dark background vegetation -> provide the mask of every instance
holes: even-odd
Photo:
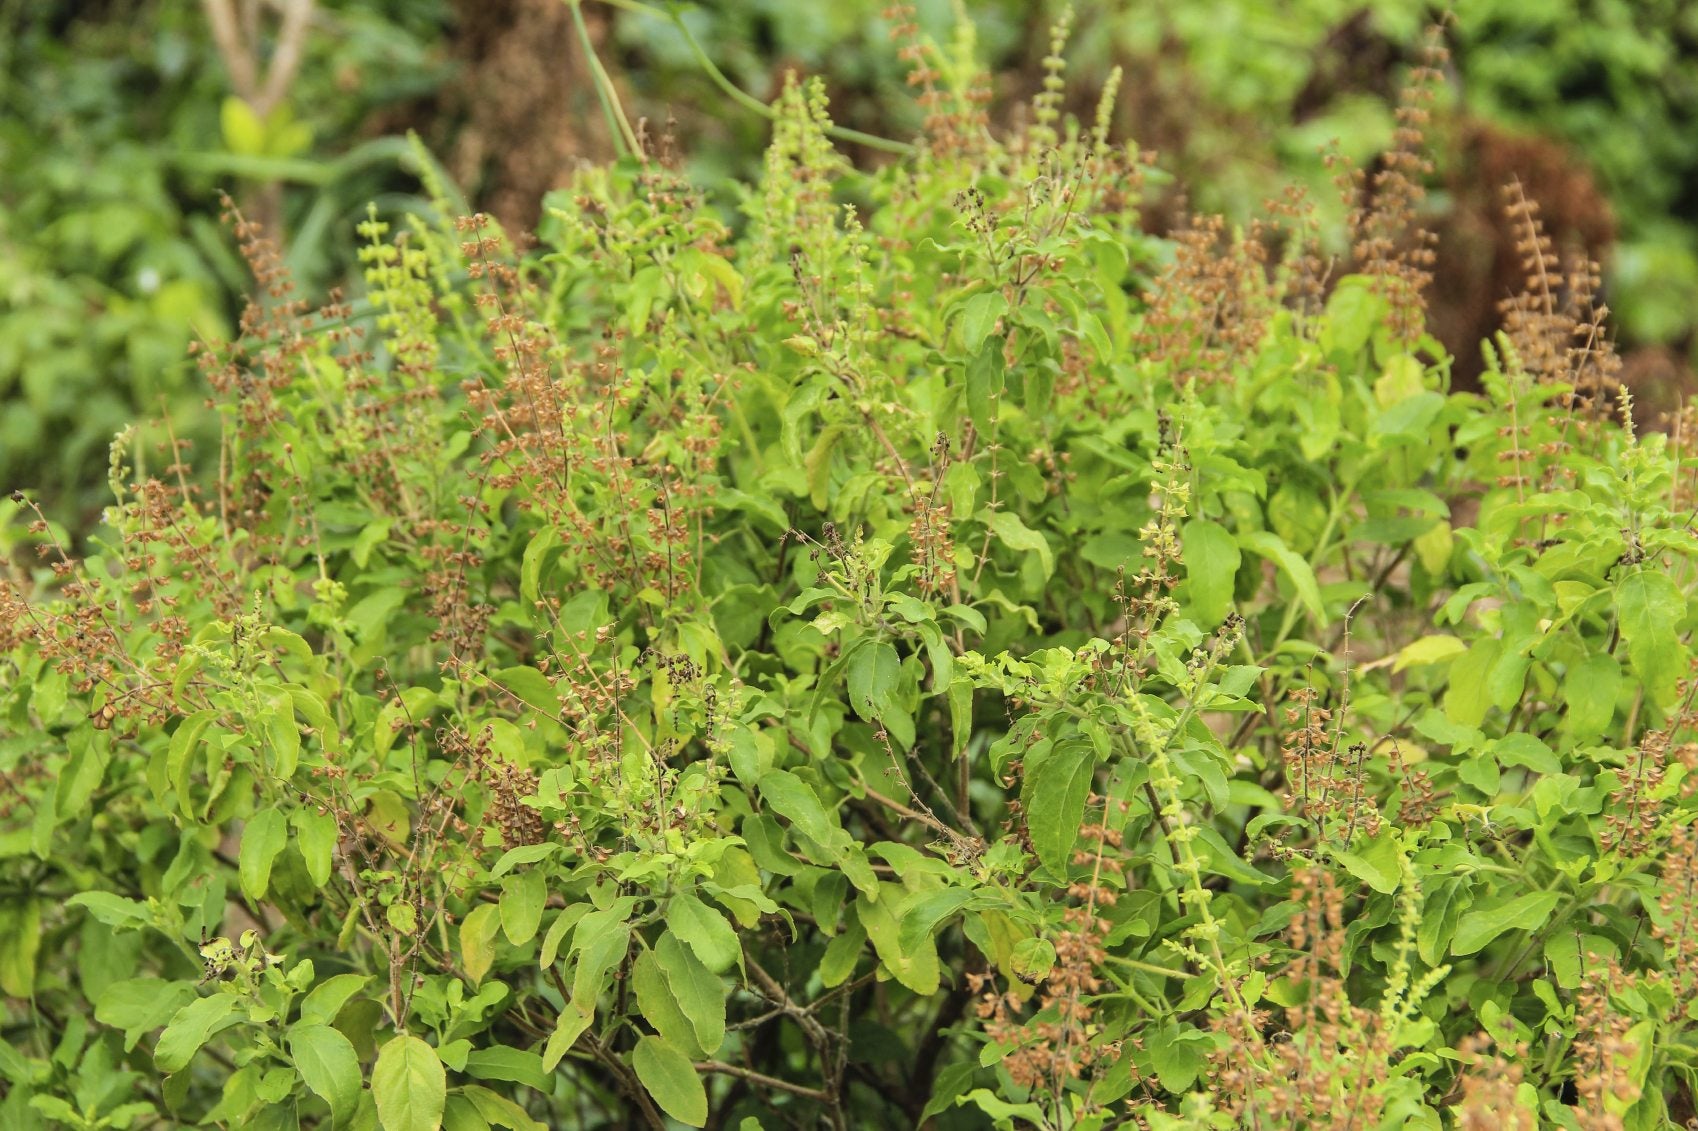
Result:
[[[532,226],[577,165],[613,155],[570,6],[558,0],[112,0],[0,0],[0,486],[38,488],[53,514],[80,529],[98,519],[109,438],[131,419],[167,411],[193,436],[201,397],[185,349],[192,338],[229,334],[249,283],[217,219],[219,192],[228,191],[277,235],[303,292],[317,297],[351,276],[354,225],[372,204],[388,215],[425,206],[404,133],[414,129],[468,202],[516,229]],[[1519,177],[1559,243],[1598,258],[1646,422],[1690,387],[1698,302],[1698,4],[1687,0],[1466,0],[1453,10],[1451,79],[1441,117],[1431,223],[1441,239],[1433,318],[1465,381],[1478,369],[1476,342],[1493,330],[1494,306],[1520,282],[1499,190]],[[1090,91],[1114,64],[1124,67],[1118,128],[1161,155],[1148,224],[1162,231],[1190,207],[1241,219],[1293,181],[1330,198],[1320,150],[1333,139],[1353,158],[1368,159],[1390,140],[1390,95],[1434,10],[1413,0],[1079,0],[1069,50],[1073,91]],[[826,77],[839,123],[880,135],[909,137],[918,121],[877,0],[731,0],[687,6],[682,19],[700,47],[743,91],[768,100],[789,68]],[[689,38],[661,13],[585,2],[584,28],[633,111],[673,134],[696,179],[724,185],[759,161],[766,121],[733,105],[702,68]],[[967,0],[980,44],[999,76],[993,117],[1004,117],[1037,87],[1055,2]],[[953,35],[954,6],[935,0],[918,4],[921,23],[942,41]]]

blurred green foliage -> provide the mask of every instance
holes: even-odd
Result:
[[[199,397],[184,350],[192,336],[230,333],[246,278],[215,218],[219,189],[245,199],[276,184],[286,262],[309,295],[347,278],[351,249],[340,240],[375,199],[384,215],[420,207],[396,129],[408,121],[433,121],[438,145],[461,126],[442,119],[442,92],[456,81],[456,18],[475,10],[446,0],[327,0],[317,3],[301,66],[278,113],[262,122],[236,99],[199,4],[151,0],[0,0],[0,486],[39,487],[52,510],[81,529],[91,522],[109,439],[124,422],[167,405],[192,433]],[[1462,105],[1492,121],[1565,141],[1594,169],[1618,210],[1620,236],[1608,296],[1629,339],[1692,346],[1698,287],[1698,5],[1685,0],[1472,0],[1455,8],[1453,75]],[[1327,57],[1329,38],[1363,9],[1398,61],[1410,58],[1432,9],[1421,0],[1078,0],[1069,55],[1077,88],[1090,89],[1120,63],[1135,113],[1121,118],[1140,141],[1157,145],[1194,206],[1245,220],[1287,180],[1308,183],[1317,202],[1333,199],[1317,149],[1331,139],[1359,162],[1384,148],[1393,124],[1382,93],[1344,82],[1320,110],[1294,122],[1293,105]],[[911,137],[919,118],[879,0],[723,0],[679,6],[684,33],[662,6],[586,4],[613,14],[603,55],[634,110],[658,124],[675,112],[679,146],[697,183],[720,186],[755,173],[769,123],[730,106],[700,65],[704,55],[754,98],[771,99],[786,69],[825,75],[840,124],[891,137]],[[1031,95],[1058,0],[919,0],[914,19],[939,42],[951,42],[957,9],[971,14],[979,55],[991,62],[999,106]],[[576,42],[538,46],[568,56]]]
[[[1452,73],[1463,108],[1487,121],[1564,142],[1592,170],[1614,206],[1621,235],[1611,279],[1622,332],[1635,341],[1691,343],[1698,307],[1698,126],[1698,5],[1684,0],[1474,0],[1452,6]],[[1432,6],[1415,0],[1304,0],[1275,4],[1260,0],[1204,0],[1183,4],[1134,0],[1110,5],[1117,46],[1145,56],[1160,56],[1163,42],[1183,44],[1182,63],[1200,88],[1204,103],[1262,123],[1282,135],[1275,144],[1283,164],[1312,171],[1315,147],[1335,135],[1354,158],[1379,149],[1392,128],[1384,102],[1345,93],[1328,112],[1294,129],[1281,117],[1316,67],[1317,51],[1329,33],[1364,8],[1371,12],[1373,29],[1408,56],[1416,51]],[[1267,176],[1251,172],[1196,186],[1213,206],[1246,215],[1268,190]],[[1242,135],[1198,139],[1200,146],[1230,153],[1244,146]]]
[[[697,59],[691,40],[740,88],[765,102],[777,98],[786,71],[822,76],[833,99],[834,117],[839,124],[893,137],[911,137],[919,130],[922,115],[907,83],[908,69],[890,40],[891,24],[884,14],[889,5],[881,0],[856,0],[827,4],[799,4],[792,0],[711,0],[681,10],[682,30],[664,9],[623,14],[615,29],[615,46],[622,55],[622,75],[644,109],[669,108],[680,116],[684,153],[694,176],[710,184],[754,173],[769,135],[766,121],[753,115],[729,116],[713,112],[723,102]],[[969,6],[978,51],[1002,72],[1018,66],[1023,34],[1032,14],[1061,6],[1010,0],[977,0]],[[915,4],[914,21],[935,41],[948,44],[957,32],[956,6],[949,0],[922,0]],[[690,115],[690,107],[701,107],[706,113]],[[715,144],[698,144],[705,133]]]
[[[217,219],[220,189],[241,195],[279,181],[289,264],[309,291],[321,289],[344,275],[353,257],[343,238],[369,201],[410,185],[394,166],[405,145],[394,140],[358,145],[358,134],[374,109],[428,92],[444,74],[436,58],[446,19],[440,3],[320,4],[288,102],[268,123],[281,147],[247,146],[230,106],[228,81],[199,5],[147,0],[100,5],[12,0],[0,4],[0,405],[0,485],[39,488],[55,512],[86,526],[114,434],[130,420],[166,409],[193,432],[201,397],[186,350],[192,336],[228,336],[249,281]]]
[[[212,335],[229,330],[222,293],[240,282],[239,274],[220,278],[221,241],[211,207],[188,213],[159,149],[215,130],[221,80],[196,52],[198,13],[159,9],[148,28],[112,19],[62,28],[44,8],[13,4],[4,20],[9,31],[0,41],[0,331],[0,393],[7,401],[0,419],[0,477],[11,483],[26,479],[52,489],[83,479],[110,437],[142,407],[157,408],[160,397],[180,401],[187,390],[185,346],[191,324]]]

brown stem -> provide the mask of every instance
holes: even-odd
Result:
[[[694,1066],[698,1071],[717,1073],[739,1077],[757,1085],[784,1091],[824,1103],[831,1103],[831,1098],[826,1092],[767,1075],[735,1065],[716,1061],[697,1062]]]

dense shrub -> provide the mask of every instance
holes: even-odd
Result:
[[[231,217],[262,290],[237,342],[200,353],[225,428],[216,452],[115,442],[107,535],[80,561],[25,499],[6,538],[18,566],[0,593],[0,1020],[4,1126],[576,1126],[1090,1127],[1659,1127],[1692,1114],[1698,948],[1688,596],[1695,540],[1689,426],[1643,437],[1622,426],[1587,271],[1562,272],[1523,207],[1530,279],[1491,355],[1486,397],[1447,393],[1447,364],[1421,326],[1425,245],[1405,227],[1419,196],[1423,74],[1343,264],[1322,259],[1301,201],[1248,233],[1200,219],[1171,243],[1140,235],[1136,159],[1059,115],[1059,60],[1022,133],[991,137],[967,53],[918,47],[927,130],[911,156],[863,176],[833,153],[818,88],[785,88],[762,180],[744,193],[739,234],[650,145],[651,155],[586,173],[521,258],[487,220],[361,229],[372,318],[305,309],[252,224]]]
[[[183,346],[195,335],[224,337],[240,306],[243,273],[211,222],[221,185],[260,210],[294,275],[314,295],[352,276],[347,233],[374,197],[387,218],[420,207],[402,131],[415,126],[468,196],[512,226],[530,227],[542,196],[580,162],[612,153],[569,6],[557,0],[318,1],[293,35],[295,5],[229,0],[192,4],[34,0],[0,16],[0,490],[26,483],[78,539],[95,522],[103,496],[104,444],[125,421],[166,408],[183,435],[207,436]],[[1387,143],[1394,125],[1385,98],[1432,7],[1423,0],[1080,1],[1070,67],[1099,80],[1116,60],[1126,66],[1117,124],[1160,155],[1199,207],[1245,221],[1283,179],[1325,185],[1316,146],[1330,138],[1362,160]],[[1575,0],[1537,5],[1484,0],[1459,7],[1453,29],[1462,104],[1488,124],[1566,140],[1559,164],[1595,168],[1620,218],[1621,243],[1588,242],[1605,264],[1611,303],[1631,345],[1666,344],[1629,363],[1635,386],[1688,382],[1698,275],[1690,187],[1698,178],[1686,141],[1698,103],[1689,65],[1698,37],[1691,10],[1671,0]],[[656,122],[676,114],[692,181],[718,191],[757,170],[767,122],[757,113],[727,112],[725,81],[768,100],[790,65],[829,75],[835,117],[863,130],[906,137],[924,115],[903,93],[904,65],[884,46],[887,0],[808,5],[766,0],[661,7],[626,0],[586,5],[584,19],[619,86]],[[974,0],[975,50],[997,70],[993,118],[1008,115],[1041,80],[1042,28],[1066,7],[1060,0]],[[1465,309],[1476,285],[1494,301],[1505,292],[1478,264],[1479,220],[1460,198],[1447,211],[1465,252],[1451,256],[1470,284],[1442,292]],[[953,4],[935,0],[916,5],[920,25],[947,39]],[[238,51],[220,50],[209,13],[239,12]],[[263,72],[279,56],[299,63],[275,99]],[[1528,172],[1529,194],[1553,207],[1567,191]],[[1439,310],[1434,328],[1454,348],[1472,333]],[[872,149],[848,145],[852,160],[873,160]]]

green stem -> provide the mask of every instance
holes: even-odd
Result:
[[[622,109],[610,78],[599,60],[581,10],[581,0],[567,0],[576,30],[592,72],[598,98],[608,122],[611,135],[621,156],[640,155],[641,147]]]
[[[1316,541],[1312,557],[1317,566],[1324,562],[1334,549],[1330,539],[1342,516],[1345,505],[1354,498],[1359,477],[1352,477],[1340,492],[1336,494],[1322,530]],[[1301,603],[1293,599],[1288,605],[1275,641],[1266,655],[1270,658],[1289,637],[1301,609]]]
[[[715,85],[738,105],[769,120],[776,120],[778,114],[771,107],[740,88],[721,71],[701,46],[675,7],[664,10],[639,0],[600,0],[610,6],[628,12],[669,20],[684,38],[697,62]],[[911,155],[915,150],[911,144],[881,137],[845,127],[833,125],[825,128],[826,135],[840,140],[899,155]],[[576,12],[581,0],[568,0]]]
[[[1132,969],[1166,978],[1183,979],[1191,977],[1189,973],[1134,959],[1108,954],[1105,959],[1116,964]]]

